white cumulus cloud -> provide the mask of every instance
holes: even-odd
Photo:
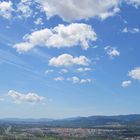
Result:
[[[108,55],[112,58],[118,56],[120,56],[120,52],[115,48],[110,46],[106,46],[108,47],[105,47],[105,50]]]
[[[74,57],[72,55],[68,54],[63,54],[57,57],[54,57],[49,60],[49,65],[56,66],[56,67],[63,66],[67,66],[78,65],[82,65],[86,66],[89,65],[90,61],[87,57],[84,56]]]
[[[71,83],[79,83],[80,81],[80,79],[78,77],[74,76],[72,77],[71,77],[66,80],[71,81],[73,82]]]
[[[77,69],[78,72],[82,72],[91,71],[92,69],[87,67],[83,68],[83,67]]]
[[[80,79],[79,77],[75,76],[67,78],[67,80],[72,82],[74,84],[79,83],[80,84],[87,83],[91,83],[93,81],[90,79]]]
[[[132,82],[129,80],[127,81],[123,81],[122,83],[122,87],[125,87],[123,88],[130,86]]]
[[[139,33],[140,32],[139,28],[129,28],[125,27],[122,31],[124,33],[133,33],[131,34]]]
[[[31,6],[33,2],[30,0],[22,0],[17,4],[17,8],[16,12],[18,13],[18,17],[23,18],[23,17],[27,18],[31,16],[33,12],[31,8]]]
[[[30,34],[26,34],[23,38],[24,41],[20,43],[15,44],[13,47],[17,49],[17,51],[21,52],[25,52],[37,46],[42,46],[50,48],[56,48],[71,47],[79,45],[83,47],[82,48],[86,50],[88,47],[89,49],[89,41],[96,41],[97,37],[97,36],[93,28],[89,25],[82,23],[73,23],[69,25],[64,26],[66,25],[61,24],[53,28],[49,29],[47,28],[36,31]]]
[[[64,78],[62,77],[57,77],[53,79],[56,81],[64,81]]]
[[[82,3],[81,0],[36,0],[41,6],[41,10],[45,12],[48,18],[52,17],[53,16],[57,15],[63,19],[63,20],[68,21],[72,21],[77,20],[86,19],[94,17],[98,17],[99,18],[104,19],[110,16],[112,16],[119,12],[120,11],[119,6],[121,1],[119,0],[82,0]]]
[[[12,14],[11,14],[13,10],[15,11],[15,15],[14,16],[22,18],[28,18],[32,16],[34,17],[38,14],[42,14],[43,11],[46,15],[47,19],[48,19],[54,16],[58,16],[64,20],[70,22],[85,19],[94,18],[98,18],[102,20],[103,20],[109,17],[114,16],[121,10],[121,5],[126,3],[130,5],[135,6],[137,9],[140,5],[140,0],[82,0],[82,3],[81,0],[20,0],[17,2],[13,0],[0,0],[3,2],[0,2],[0,15],[4,17],[5,18],[9,19],[9,16],[10,18]],[[44,23],[39,19],[38,19],[34,22],[38,25]],[[14,6],[12,7],[12,2]]]
[[[140,0],[126,0],[127,3],[132,5],[136,7],[137,9],[140,5]]]
[[[43,25],[44,24],[42,18],[38,18],[33,22],[37,25]]]
[[[134,68],[133,70],[129,71],[128,75],[132,78],[136,80],[139,80],[140,82],[140,67],[136,67],[138,68]]]
[[[41,96],[40,96],[35,93],[31,93],[23,94],[13,90],[11,90],[8,92],[8,96],[12,98],[12,100],[16,103],[20,103],[24,102],[31,103],[37,103],[43,100],[45,98]]]
[[[10,1],[3,1],[1,2],[0,3],[0,16],[4,17],[2,18],[10,19],[12,15],[12,13],[14,10],[12,6],[13,6],[12,2]]]

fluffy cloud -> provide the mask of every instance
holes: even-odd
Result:
[[[42,18],[37,18],[36,21],[33,22],[37,25],[43,25],[44,24]]]
[[[56,81],[64,81],[64,78],[62,77],[57,77],[53,79]]]
[[[66,26],[61,24],[55,27],[50,29],[46,28],[41,30],[36,31],[30,34],[25,35],[23,38],[24,42],[19,43],[14,45],[13,47],[17,49],[17,51],[21,52],[25,52],[37,46],[44,46],[50,48],[54,48],[71,47],[79,45],[81,45],[83,49],[85,49],[89,48],[89,41],[96,41],[97,37],[96,33],[94,31],[91,26],[86,24],[80,23],[73,23],[71,24]]]
[[[11,1],[7,2],[8,1],[2,1],[4,2],[0,2],[0,16],[4,17],[2,18],[10,19],[12,15],[13,10],[14,10],[12,6],[12,2]]]
[[[125,27],[122,31],[124,33],[133,33],[131,34],[139,33],[140,32],[139,28],[129,28]]]
[[[140,0],[126,0],[127,3],[132,5],[136,7],[137,9],[140,5]]]
[[[80,81],[80,79],[78,77],[74,76],[72,77],[71,77],[66,80],[71,81],[73,82],[71,83],[79,83]]]
[[[4,17],[5,18],[9,19],[11,16],[12,11],[14,10],[15,12],[16,17],[20,17],[21,18],[25,17],[26,18],[31,17],[31,15],[36,15],[37,13],[38,12],[42,14],[42,12],[46,13],[46,16],[48,19],[56,15],[60,17],[64,20],[70,22],[77,20],[87,19],[92,18],[98,18],[102,20],[103,20],[111,16],[113,16],[117,14],[120,10],[120,5],[121,7],[122,3],[126,3],[130,5],[135,6],[137,9],[140,5],[140,1],[138,0],[103,0],[105,1],[99,0],[82,0],[82,2],[79,0],[60,0],[62,1],[56,0],[21,0],[17,3],[18,2],[13,2],[14,6],[13,5],[14,9],[12,7],[12,2],[10,0],[8,1],[4,1],[0,2],[0,15]],[[40,19],[36,19],[38,20],[34,23],[41,24],[42,24],[42,21]]]
[[[138,67],[134,69],[129,72],[128,75],[132,78],[136,80],[139,80],[140,82],[140,67]]]
[[[34,47],[31,43],[26,42],[22,42],[17,44],[16,44],[12,47],[15,48],[16,48],[18,52],[24,52],[28,51]]]
[[[63,54],[57,57],[53,57],[53,58],[49,60],[49,65],[56,66],[56,67],[63,66],[67,66],[78,65],[82,65],[86,66],[89,65],[90,61],[87,57],[84,56],[74,57],[72,55],[68,54]]]
[[[23,17],[27,18],[31,16],[33,11],[32,10],[30,6],[32,5],[32,4],[31,0],[21,0],[20,3],[17,4],[17,11],[16,12],[18,13],[18,17],[23,18]]]
[[[70,81],[74,84],[78,84],[91,83],[92,81],[93,80],[86,78],[88,79],[81,79],[78,77],[77,76],[69,77],[66,79],[65,78],[60,76],[61,77],[57,77],[53,79],[56,81],[62,81],[67,80],[65,81]]]
[[[104,48],[106,49],[105,50],[108,55],[112,58],[120,55],[120,53],[117,49],[113,47],[108,46]]]
[[[80,83],[80,84],[87,83],[91,83],[93,81],[90,79],[81,79],[78,77],[74,76],[67,79],[67,80],[72,82],[73,84]]]
[[[120,0],[103,0],[105,1],[99,0],[82,0],[82,3],[81,0],[45,0],[36,0],[41,6],[42,11],[44,11],[49,19],[51,17],[57,15],[63,19],[63,20],[68,21],[72,21],[77,20],[86,19],[94,17],[98,17],[102,19],[104,19],[110,16],[112,16],[119,12],[119,8]]]
[[[129,80],[127,81],[123,81],[122,83],[122,87],[126,87],[130,86],[132,82]]]
[[[78,72],[82,72],[91,71],[92,69],[87,67],[85,68],[81,68],[83,67],[77,69]]]
[[[12,98],[13,99],[15,103],[20,103],[24,102],[31,103],[37,103],[43,100],[45,98],[41,96],[40,96],[35,93],[31,93],[23,94],[13,90],[11,90],[8,92],[8,96]]]

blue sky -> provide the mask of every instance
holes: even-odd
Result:
[[[140,50],[139,46],[140,42],[140,0],[116,0],[112,1],[108,0],[103,1],[97,0],[83,0],[82,4],[79,0],[62,0],[61,2],[56,0],[49,1],[37,0],[34,1],[30,0],[0,0],[0,111],[0,118],[18,117],[19,118],[61,118],[77,116],[102,115],[133,114],[140,113],[138,108],[140,96]]]

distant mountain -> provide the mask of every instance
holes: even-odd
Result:
[[[47,126],[54,127],[93,127],[109,125],[121,125],[136,124],[140,123],[140,115],[135,114],[133,115],[128,115],[110,116],[94,116],[84,117],[70,118],[58,120],[48,119],[15,119],[2,119],[1,118],[0,123],[4,122],[23,124],[38,124],[42,125],[42,124]]]
[[[5,119],[0,119],[0,125],[1,123],[5,123],[18,124],[39,124],[48,123],[49,122],[54,120],[52,119],[43,118],[39,119],[34,119],[30,118],[26,119],[12,118],[7,118]]]
[[[67,127],[93,127],[97,126],[112,125],[124,125],[137,122],[140,122],[140,115],[120,115],[118,116],[96,116],[84,117],[80,117],[72,119],[73,118],[69,119],[59,120],[54,120],[47,123],[50,126]]]

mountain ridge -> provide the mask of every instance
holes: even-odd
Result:
[[[48,118],[33,119],[29,118],[29,119],[9,118],[5,119],[0,119],[0,123],[6,122],[8,123],[25,124],[41,124],[52,127],[92,127],[96,126],[113,125],[126,125],[131,124],[140,123],[140,114],[131,114],[127,115],[116,115],[108,116],[100,115],[84,117],[77,117],[61,119],[46,119]]]

